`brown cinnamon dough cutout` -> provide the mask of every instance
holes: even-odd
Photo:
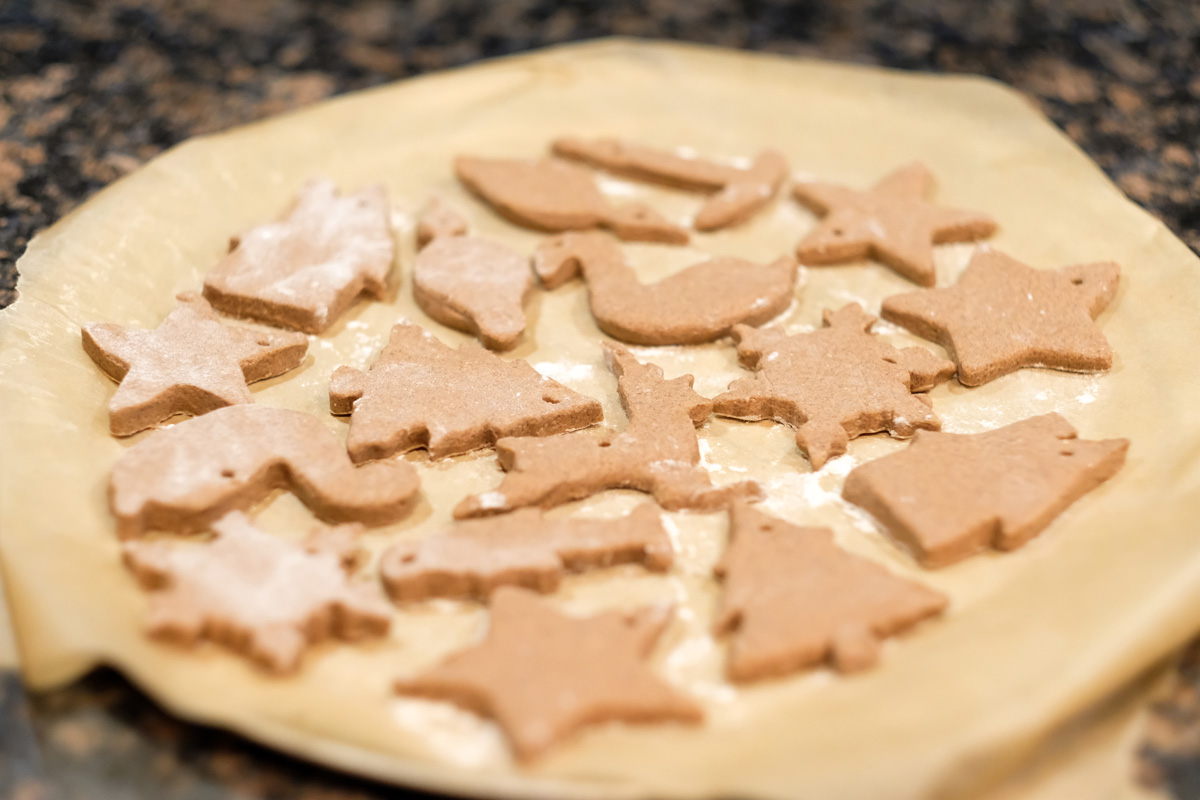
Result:
[[[422,231],[430,238],[416,258],[413,275],[413,295],[418,305],[432,318],[452,328],[470,333],[493,350],[509,350],[520,341],[526,326],[524,303],[533,286],[533,276],[528,257],[499,242],[467,235],[466,221],[442,201],[436,198],[418,225],[418,240]]]
[[[563,137],[552,144],[554,154],[639,180],[659,183],[692,191],[715,192],[699,210],[693,223],[698,231],[711,231],[737,224],[754,215],[774,197],[787,174],[787,163],[782,154],[774,150],[766,150],[760,153],[749,168],[740,168],[615,139],[583,139]]]
[[[184,532],[201,530],[230,511],[246,509],[280,487],[290,490],[317,516],[329,522],[361,522],[372,526],[403,518],[414,506],[420,482],[412,465],[398,460],[355,467],[337,437],[315,417],[296,411],[252,404],[226,407],[156,432],[127,450],[113,467],[109,485],[109,500],[120,538],[134,538],[149,530]]]
[[[235,650],[266,670],[278,674],[295,672],[306,649],[329,638],[352,642],[384,635],[390,627],[391,610],[375,585],[348,582],[343,551],[323,549],[320,541],[342,541],[341,537],[330,538],[330,531],[316,530],[308,547],[300,547],[255,528],[244,515],[235,511],[212,525],[218,536],[210,543],[189,545],[161,540],[128,542],[123,545],[123,559],[152,598],[147,631],[150,636],[190,647],[206,639]]]
[[[418,249],[424,248],[428,243],[438,238],[465,236],[469,231],[468,221],[440,195],[434,195],[417,220],[416,239]]]
[[[976,253],[954,287],[922,290],[886,298],[882,305],[882,317],[943,346],[957,363],[959,382],[975,387],[1021,368],[1040,367],[1077,372],[1093,372],[1111,369],[1113,354],[1110,346],[1093,321],[1110,303],[1118,289],[1119,267],[1111,262],[1076,265],[1056,270],[1036,270],[1002,253],[991,250]]]
[[[556,591],[565,573],[636,562],[653,571],[663,571],[673,563],[674,550],[655,507],[646,503],[624,517],[609,519],[547,519],[538,509],[521,509],[508,514],[460,522],[444,533],[415,542],[401,542],[384,552],[379,569],[387,592],[395,602],[417,601],[436,597],[485,598],[502,586],[513,585],[544,593]]]
[[[528,763],[583,727],[607,722],[646,723],[680,722],[699,723],[703,718],[702,706],[657,677],[647,660],[670,619],[670,608],[644,608],[631,612],[608,611],[589,617],[566,616],[536,594],[520,588],[503,586],[493,596],[489,626],[483,642],[450,656],[446,661],[422,674],[395,682],[395,690],[401,694],[447,701],[495,720],[505,733],[518,760]]]
[[[153,426],[177,414],[200,415],[224,406],[254,402],[246,384],[279,375],[299,366],[307,351],[308,338],[300,333],[260,331],[222,324],[208,303],[197,293],[180,293],[177,306],[153,331],[106,323],[91,323],[82,327],[83,349],[108,376],[120,383],[109,404],[110,430],[115,436],[127,436]]]
[[[525,160],[460,157],[455,162],[456,175],[462,184],[512,222],[535,229],[554,232],[602,227],[608,228],[624,240],[684,244],[689,238],[686,230],[670,222],[645,204],[637,203],[613,207],[599,190],[592,175],[585,169],[558,159]]]
[[[401,322],[392,328],[388,344],[368,373],[344,366],[335,369],[330,384],[330,409],[333,414],[352,415],[346,446],[354,462],[382,459],[423,446],[433,459],[493,446],[499,438],[513,436],[548,436],[586,427],[603,420],[602,404],[541,375],[523,360],[505,361],[470,341],[452,349],[413,323]]]
[[[875,666],[882,640],[943,611],[949,598],[936,591],[894,575],[880,565],[848,553],[836,546],[831,529],[796,526],[738,502],[730,507],[730,544],[715,573],[725,583],[715,619],[714,630],[717,635],[733,634],[726,670],[732,680],[742,682],[780,676],[830,660],[838,672],[847,673]]]
[[[920,285],[934,286],[936,278],[932,244],[972,241],[990,236],[997,228],[995,221],[983,213],[935,206],[926,199],[933,192],[934,178],[923,164],[913,163],[891,173],[866,192],[828,183],[798,183],[792,188],[795,199],[823,218],[798,245],[796,253],[802,263],[810,265],[834,264],[866,258],[873,258]]]
[[[793,300],[798,267],[794,259],[786,256],[764,266],[732,257],[717,257],[694,265],[653,284],[641,284],[615,241],[604,232],[566,233],[541,243],[534,256],[534,269],[547,288],[555,288],[581,272],[587,284],[590,307],[600,329],[623,342],[646,345],[694,344],[713,341],[729,334],[735,324],[759,325],[781,314]]]
[[[926,567],[944,567],[991,547],[1005,551],[1017,549],[1043,530],[1068,506],[1113,476],[1123,466],[1129,442],[1125,439],[1092,441],[1078,439],[1075,429],[1056,412],[1028,419],[997,429],[973,435],[919,432],[910,447],[853,469],[845,480],[843,497],[871,513],[886,531]]]
[[[828,460],[846,452],[849,439],[885,430],[895,437],[910,437],[918,429],[939,430],[940,424],[927,397],[921,394],[954,375],[954,365],[920,347],[897,349],[869,332],[876,319],[866,313],[854,302],[835,312],[823,311],[824,328],[789,336],[780,328],[756,329],[738,325],[733,332],[742,366],[758,371],[754,377],[735,380],[726,392],[713,399],[715,414],[746,420],[772,419],[796,428],[796,441],[816,470]]]
[[[279,221],[260,226],[232,240],[229,254],[210,271],[205,280],[204,295],[219,312],[315,334],[321,334],[340,317],[361,294],[381,300],[395,255],[386,192],[380,184],[340,198],[334,182],[316,179],[302,186],[291,209]]]
[[[763,489],[752,481],[713,487],[708,473],[700,465],[700,454],[695,428],[711,415],[711,402],[692,391],[693,375],[684,375],[667,382],[658,366],[640,363],[629,351],[618,345],[604,343],[607,364],[618,380],[618,394],[630,421],[623,433],[598,437],[586,431],[549,438],[505,438],[496,443],[499,465],[506,473],[500,486],[494,491],[465,498],[453,512],[458,519],[496,514],[527,506],[547,508],[590,496],[606,489],[630,489],[651,493],[659,505],[669,510],[713,510],[723,507],[735,498],[760,499]]]

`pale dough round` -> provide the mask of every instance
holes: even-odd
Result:
[[[683,46],[610,41],[542,52],[351,95],[284,117],[183,144],[106,190],[32,242],[21,264],[20,300],[0,315],[0,549],[25,678],[34,689],[64,683],[98,663],[112,663],[179,716],[229,728],[298,755],[374,777],[441,791],[500,797],[897,798],[972,796],[1013,769],[1051,732],[1143,671],[1200,626],[1200,408],[1195,350],[1200,340],[1200,265],[1184,245],[1122,196],[1086,158],[1016,93],[981,79],[928,77]],[[838,496],[851,466],[904,446],[882,435],[863,437],[815,476],[785,426],[712,419],[699,431],[705,460],[717,483],[756,477],[768,488],[767,509],[802,524],[831,525],[842,545],[951,595],[948,614],[888,644],[878,669],[843,679],[823,669],[743,688],[722,680],[723,646],[707,634],[717,590],[710,571],[725,545],[722,514],[667,514],[680,555],[671,573],[654,576],[631,566],[570,578],[553,600],[572,611],[673,600],[680,612],[654,657],[661,674],[706,704],[704,727],[605,725],[574,738],[528,770],[514,768],[495,726],[445,705],[392,698],[390,684],[476,639],[487,619],[478,604],[439,602],[397,611],[392,635],[381,644],[318,647],[297,677],[275,680],[214,646],[187,652],[150,641],[140,631],[148,600],[122,566],[105,495],[108,469],[130,443],[107,434],[106,404],[114,389],[80,348],[80,325],[93,320],[153,327],[171,310],[176,292],[197,289],[233,234],[276,217],[310,176],[330,177],[347,191],[381,179],[390,193],[401,250],[388,301],[360,303],[324,336],[313,338],[304,367],[254,388],[256,402],[310,411],[344,437],[345,421],[328,415],[327,379],[336,365],[369,366],[398,317],[413,319],[450,344],[465,338],[422,315],[410,296],[414,217],[436,190],[467,212],[474,231],[530,253],[540,237],[503,221],[467,196],[451,177],[455,155],[536,156],[562,134],[623,137],[660,148],[686,144],[706,156],[751,156],[765,146],[785,153],[795,175],[863,187],[916,158],[934,170],[938,202],[991,213],[1002,227],[989,244],[1039,268],[1111,259],[1122,265],[1122,289],[1098,322],[1118,354],[1112,373],[1097,376],[1026,370],[969,391],[952,381],[931,392],[946,431],[978,431],[1058,410],[1088,438],[1126,437],[1133,440],[1125,470],[1070,509],[1025,549],[924,573]],[[513,353],[558,381],[603,400],[610,425],[624,423],[579,282],[531,298],[527,338]],[[814,221],[798,204],[781,197],[746,225],[694,238],[690,248],[630,244],[626,252],[645,281],[715,253],[765,262],[789,251]],[[486,452],[434,463],[414,453],[425,497],[412,518],[366,537],[371,550],[439,529],[463,495],[493,489],[501,477],[493,456]],[[782,323],[796,330],[819,323],[821,309],[859,300],[874,314],[882,298],[914,287],[882,266],[809,268]],[[687,348],[634,348],[672,376],[693,372],[698,392],[712,397],[743,373],[728,342]],[[601,185],[612,198],[644,200],[680,222],[696,212],[701,196],[605,178]],[[287,495],[272,500],[256,517],[270,530],[303,534],[311,518]],[[632,492],[609,492],[553,513],[618,514],[645,500]],[[975,245],[938,248],[940,285],[962,270]],[[883,324],[883,335],[904,346],[918,340]]]

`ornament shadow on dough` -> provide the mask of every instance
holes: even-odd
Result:
[[[533,286],[534,280],[529,258],[499,242],[467,235],[467,222],[439,198],[435,198],[423,214],[418,226],[418,239],[426,238],[415,261],[413,272],[413,295],[418,305],[433,319],[449,327],[475,335],[486,347],[495,350],[509,350],[518,344],[526,328],[524,303]]]
[[[613,139],[581,139],[565,137],[552,142],[552,150],[556,155],[585,163],[619,175],[687,190],[713,193],[697,212],[693,225],[698,231],[712,231],[744,222],[764,207],[775,196],[787,175],[787,163],[782,154],[774,150],[764,150],[747,169]]]
[[[997,228],[995,221],[987,215],[971,211],[938,207],[926,200],[934,185],[933,176],[923,164],[914,163],[888,174],[872,188],[864,192],[833,184],[814,182],[796,183],[792,193],[797,200],[822,218],[797,246],[796,255],[805,265],[824,265],[873,258],[921,286],[933,286],[936,280],[933,244],[972,241],[990,236]]]
[[[379,568],[386,591],[398,603],[438,597],[483,599],[502,586],[518,586],[545,594],[557,590],[565,574],[635,562],[658,573],[672,566],[675,551],[654,504],[643,504],[630,514],[617,518],[547,519],[538,509],[522,509],[502,515],[458,522],[445,532],[414,542],[400,542],[383,553]]]
[[[587,285],[591,312],[601,330],[620,341],[643,345],[697,344],[714,341],[729,334],[736,324],[759,325],[783,313],[793,301],[798,265],[789,255],[763,266],[732,257],[717,257],[691,266],[654,284],[641,284],[615,241],[605,233],[565,233],[541,243],[534,256],[534,269],[545,286],[552,290],[581,273]]]
[[[704,717],[702,706],[658,677],[649,662],[651,652],[672,617],[670,608],[642,608],[632,612],[608,611],[584,618],[565,615],[535,593],[516,587],[501,587],[493,596],[489,627],[483,642],[456,653],[426,672],[396,681],[395,690],[400,694],[446,701],[495,720],[505,733],[519,762],[529,763],[582,728],[606,722],[641,723],[700,723]]]
[[[538,373],[525,360],[506,361],[470,340],[454,350],[409,321],[393,326],[387,346],[367,373],[344,365],[333,371],[329,391],[331,413],[351,416],[346,448],[354,462],[382,459],[416,448],[427,448],[431,458],[442,458],[496,445],[498,439],[513,436],[547,436],[581,429],[603,420],[602,404]]]
[[[921,347],[895,348],[870,331],[876,319],[852,302],[836,312],[823,311],[823,328],[789,336],[779,327],[759,329],[736,325],[733,334],[742,366],[756,370],[754,377],[734,380],[726,392],[713,399],[714,414],[745,420],[771,419],[795,427],[797,444],[817,470],[831,458],[844,454],[851,438],[884,430],[897,438],[911,437],[917,429],[938,430],[941,424],[924,393],[954,375],[954,365]]]
[[[299,366],[307,352],[308,338],[300,333],[258,330],[222,324],[208,303],[200,295],[191,292],[179,294],[177,307],[152,331],[107,323],[91,323],[82,327],[82,347],[105,374],[120,383],[109,404],[110,432],[117,436],[126,436],[154,426],[179,413],[197,416],[225,406],[254,402],[246,384],[280,375]]]
[[[321,520],[382,525],[405,517],[414,507],[420,483],[415,468],[404,461],[386,461],[355,467],[337,436],[316,418],[302,412],[251,404],[226,407],[156,432],[125,451],[113,467],[109,483],[109,501],[121,539],[134,538],[150,530],[189,532],[201,530],[230,511],[245,509],[268,496],[274,489],[288,489]]]
[[[687,230],[667,220],[660,214],[641,202],[614,207],[600,191],[591,173],[576,165],[557,159],[524,160],[462,157],[455,160],[456,175],[462,184],[512,222],[538,230],[556,232],[605,227],[624,240],[685,244],[689,239]]]
[[[867,510],[890,535],[925,567],[943,567],[990,548],[1007,551],[1019,548],[1042,531],[1071,504],[1113,476],[1123,466],[1129,442],[1125,439],[1091,441],[1079,439],[1073,426],[1055,412],[978,434],[959,434],[920,432],[908,448],[862,465],[849,472],[843,488],[844,499]]]
[[[1116,296],[1120,270],[1116,263],[1106,262],[1070,266],[1057,270],[1036,270],[996,250],[977,252],[953,287],[922,290],[886,298],[880,316],[944,347],[956,362],[959,382],[976,387],[1021,368],[1038,367],[1077,372],[1098,372],[1112,368],[1113,351],[1094,321]]]
[[[271,673],[284,674],[295,672],[306,649],[329,638],[352,642],[384,636],[390,627],[391,608],[373,583],[352,583],[347,579],[358,526],[315,530],[303,547],[257,529],[243,514],[234,511],[213,524],[216,538],[204,544],[162,540],[126,542],[122,547],[124,561],[150,596],[148,635],[188,647],[207,639],[236,651]]]
[[[300,188],[295,202],[279,221],[263,225],[231,240],[229,254],[206,275],[203,294],[220,312],[319,335],[331,326],[360,295],[382,300],[394,258],[395,247],[390,226],[387,197],[383,185],[374,185],[342,198],[329,180],[312,180]]]
[[[552,507],[608,489],[630,489],[650,493],[665,510],[716,510],[736,499],[761,499],[762,487],[753,481],[713,486],[708,472],[701,467],[696,428],[711,416],[712,402],[693,392],[691,374],[665,381],[660,367],[639,362],[629,351],[618,345],[604,343],[606,362],[618,380],[618,393],[630,422],[621,434],[580,432],[545,438],[505,438],[496,443],[499,464],[506,474],[497,490],[465,498],[453,512],[458,519],[496,514],[527,506]]]
[[[943,611],[949,601],[943,594],[895,575],[872,561],[852,555],[837,546],[830,528],[798,527],[739,502],[730,507],[730,545],[714,571],[724,586],[715,617],[714,632],[718,635],[730,634],[732,639],[725,671],[733,681],[743,682],[781,676],[828,661],[842,674],[865,669],[877,664],[881,641]]]

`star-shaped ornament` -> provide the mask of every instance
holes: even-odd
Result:
[[[1105,371],[1112,366],[1112,348],[1093,320],[1112,301],[1118,287],[1120,267],[1111,262],[1077,265],[1055,270],[1037,270],[997,251],[982,251],[975,256],[954,286],[942,289],[921,290],[887,298],[882,305],[882,317],[943,346],[958,364],[958,380],[966,386],[978,386],[1021,368],[1040,367],[1077,372]]]
[[[645,608],[629,613],[609,611],[588,617],[566,616],[530,590],[504,586],[493,595],[490,625],[484,642],[451,656],[440,665],[413,678],[398,680],[394,688],[402,694],[448,701],[496,720],[507,735],[519,760],[528,762],[584,726],[615,721],[634,723],[677,722],[698,723],[704,715],[699,704],[673,688],[656,675],[646,660],[670,618],[668,608]]]
[[[822,218],[817,225],[797,246],[796,253],[802,263],[813,265],[835,264],[867,258],[878,260],[906,278],[924,286],[935,286],[934,244],[971,241],[990,236],[998,227],[992,218],[979,212],[939,207],[926,200],[934,188],[933,176],[923,164],[913,163],[889,174],[868,191],[859,191],[838,185],[818,182],[796,184],[792,191],[797,200]]]
[[[200,415],[226,406],[254,402],[246,384],[282,374],[300,365],[309,344],[304,334],[250,329],[222,324],[207,301],[194,292],[178,295],[179,305],[152,331],[105,323],[91,323],[82,328],[83,348],[102,370],[120,384],[109,405],[111,433],[124,437],[155,425],[176,414]]]

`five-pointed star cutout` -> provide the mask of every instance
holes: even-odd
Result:
[[[611,611],[584,618],[564,615],[532,591],[504,586],[493,595],[490,626],[484,642],[453,655],[439,666],[413,678],[396,681],[398,693],[448,701],[495,719],[510,739],[517,758],[527,762],[583,726],[610,721],[641,723],[673,721],[698,723],[703,717],[701,707],[656,676],[646,660],[669,620],[669,608],[646,608],[630,613]]]
[[[1102,371],[1111,368],[1113,351],[1093,320],[1112,300],[1119,284],[1119,267],[1111,262],[1077,265],[1055,270],[1037,270],[997,251],[983,251],[976,255],[953,287],[918,291],[887,298],[882,305],[882,317],[945,347],[958,366],[958,378],[962,384],[975,387],[1023,367],[1043,367],[1078,372]]]
[[[814,265],[838,263],[873,257],[923,287],[936,285],[932,244],[969,241],[990,236],[996,229],[996,223],[989,216],[976,212],[935,206],[926,199],[933,189],[933,176],[923,164],[914,163],[890,173],[866,192],[826,183],[798,183],[792,188],[795,199],[824,218],[798,245],[796,251],[801,262]]]
[[[91,323],[82,328],[83,348],[102,370],[120,384],[109,405],[111,433],[118,436],[130,435],[181,413],[197,416],[225,406],[254,402],[246,384],[272,377],[298,367],[307,352],[307,337],[301,333],[263,331],[221,324],[208,302],[194,292],[178,295],[179,305],[152,331],[105,323]]]

